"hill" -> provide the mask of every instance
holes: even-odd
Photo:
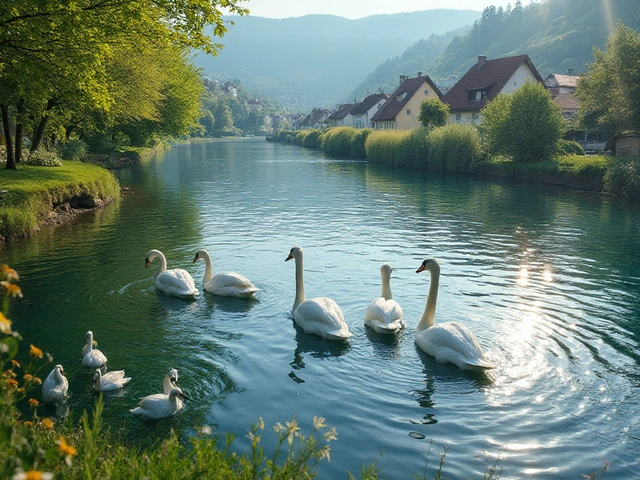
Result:
[[[439,50],[437,56],[429,58],[447,36],[435,37],[417,42],[397,58],[383,62],[354,91],[350,98],[364,90],[373,91],[382,88],[389,94],[397,84],[399,74],[414,76],[420,71],[426,73],[440,86],[451,86],[451,77],[461,76],[476,62],[479,55],[484,55],[491,59],[527,53],[543,78],[552,73],[565,73],[570,69],[576,74],[587,72],[587,64],[593,62],[593,46],[604,49],[608,36],[618,20],[637,30],[640,26],[640,10],[637,0],[610,0],[599,2],[579,0],[548,0],[523,7],[520,1],[516,1],[513,8],[506,9],[491,7],[485,9],[477,22],[462,35],[453,37],[447,45]]]
[[[480,12],[467,10],[428,10],[428,11],[387,15],[375,15],[355,20],[328,15],[310,15],[298,18],[276,19],[249,16],[228,18],[234,22],[222,40],[224,47],[215,58],[199,53],[195,58],[195,63],[209,77],[222,80],[240,80],[245,88],[269,95],[287,107],[304,111],[316,106],[333,106],[357,87],[370,71],[386,60],[397,56],[418,40],[441,34],[470,25],[480,17]]]

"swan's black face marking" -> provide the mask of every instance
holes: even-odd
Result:
[[[198,253],[196,253],[193,261],[195,263],[200,258]]]
[[[432,259],[427,259],[422,262],[421,266],[417,269],[416,273],[419,273],[427,269],[428,268],[427,265],[429,265],[435,261]]]
[[[286,257],[285,261],[288,261],[294,258],[293,255],[293,249],[291,249],[289,254],[287,258]]]
[[[145,268],[148,268],[150,266],[150,262],[148,258],[145,258]]]

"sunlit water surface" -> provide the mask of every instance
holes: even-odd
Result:
[[[92,407],[91,376],[80,364],[85,332],[91,328],[112,369],[124,369],[134,379],[122,392],[105,396],[105,424],[135,442],[155,442],[175,428],[186,438],[199,426],[210,425],[214,434],[236,433],[235,450],[245,453],[251,446],[245,432],[262,417],[267,427],[261,441],[270,454],[276,439],[271,426],[296,417],[305,433],[311,432],[314,414],[338,429],[338,439],[332,443],[331,462],[319,466],[320,478],[343,478],[376,461],[385,478],[412,478],[412,474],[433,474],[446,444],[446,478],[479,478],[498,455],[504,478],[580,478],[611,463],[606,479],[634,479],[640,466],[639,364],[640,312],[640,205],[636,202],[534,184],[391,169],[355,161],[325,158],[322,153],[256,139],[180,146],[118,174],[126,193],[117,204],[83,215],[68,226],[44,229],[33,239],[0,246],[0,261],[18,269],[25,298],[12,304],[11,317],[25,339],[51,353],[66,370],[70,384],[68,407],[76,415]],[[437,257],[442,269],[436,321],[464,321],[499,368],[484,376],[434,362],[416,349],[413,333],[425,306],[429,277],[414,272],[426,257]],[[164,252],[170,267],[186,268],[200,284],[205,264],[191,262],[198,248],[210,250],[216,271],[231,270],[244,274],[261,289],[254,301],[219,298],[204,292],[192,303],[155,292],[152,269],[144,269],[145,253],[154,247]],[[346,346],[298,332],[290,317],[295,287],[293,262],[284,262],[292,246],[304,247],[306,296],[328,296],[339,302],[353,336]],[[404,312],[409,328],[395,339],[379,336],[363,326],[364,309],[380,292],[380,266],[384,261],[395,265],[391,287]],[[129,413],[139,397],[160,391],[163,376],[171,366],[179,369],[181,385],[191,398],[177,417],[156,422],[145,422]],[[44,409],[40,414],[65,414]]]

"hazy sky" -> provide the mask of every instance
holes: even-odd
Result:
[[[467,9],[481,11],[486,7],[492,5],[506,7],[508,3],[514,4],[516,0],[400,0],[266,0],[250,0],[242,5],[250,9],[251,15],[272,18],[280,18],[297,17],[309,14],[330,14],[351,19],[360,18],[376,14],[386,14],[436,9]],[[527,6],[531,0],[521,0],[523,6]]]

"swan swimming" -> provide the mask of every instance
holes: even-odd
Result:
[[[160,393],[147,396],[142,398],[136,408],[129,410],[135,415],[139,415],[148,420],[154,420],[169,417],[179,412],[184,407],[181,398],[189,399],[179,388],[175,387],[170,390],[169,394]]]
[[[393,268],[391,265],[384,263],[380,269],[382,280],[382,292],[381,297],[375,298],[368,306],[365,313],[365,324],[372,328],[379,334],[394,334],[400,331],[405,327],[405,323],[401,306],[397,302],[392,299],[392,295],[390,287],[390,279]]]
[[[99,368],[106,364],[107,358],[99,349],[93,348],[94,344],[93,335],[92,331],[87,331],[86,338],[87,338],[87,342],[83,348],[82,351],[83,356],[82,363],[83,366],[93,368]]]
[[[222,272],[212,275],[212,263],[210,255],[206,250],[202,249],[195,254],[194,263],[201,258],[205,260],[205,271],[203,279],[203,284],[205,290],[216,295],[223,296],[239,297],[244,298],[253,296],[258,290],[246,277],[234,272]]]
[[[100,370],[96,369],[94,376],[93,386],[96,391],[106,392],[121,389],[132,379],[129,377],[125,377],[125,373],[124,370],[112,371],[102,374]]]
[[[171,269],[167,270],[167,263],[164,254],[158,250],[153,249],[147,253],[145,260],[145,266],[147,269],[155,258],[159,259],[160,263],[154,275],[154,283],[157,289],[168,295],[183,297],[188,297],[197,296],[199,292],[191,275],[185,269]]]
[[[303,276],[303,260],[304,254],[302,248],[298,247],[293,247],[285,261],[295,259],[296,285],[295,299],[292,310],[292,315],[295,322],[306,332],[316,334],[328,339],[341,340],[345,340],[352,336],[344,319],[343,312],[334,300],[325,297],[321,297],[305,300],[305,296]]]
[[[63,367],[57,364],[44,381],[42,387],[42,391],[43,403],[56,403],[62,401],[66,395],[68,390],[68,381],[64,373]]]
[[[496,368],[496,365],[485,358],[481,347],[474,335],[466,326],[457,322],[448,322],[436,324],[434,320],[439,284],[440,266],[438,260],[430,258],[423,261],[416,274],[428,269],[431,275],[431,279],[427,302],[424,312],[416,330],[415,343],[422,351],[436,358],[437,361],[451,363],[464,370],[486,370]]]

